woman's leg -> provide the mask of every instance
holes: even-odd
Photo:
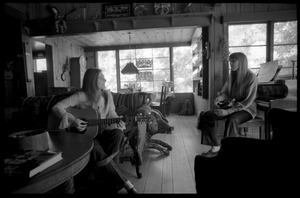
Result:
[[[214,146],[219,146],[220,144],[220,142],[218,136],[220,133],[224,128],[224,121],[225,117],[219,117],[215,115],[212,111],[208,111],[203,114],[200,119],[200,129],[202,133],[202,138],[201,143],[205,145]]]
[[[124,143],[125,139],[124,133],[120,130],[119,129],[115,129],[113,130],[107,130],[103,131],[98,139],[98,140],[104,151],[107,155],[110,155],[118,151],[123,143]]]
[[[239,125],[247,121],[252,119],[252,118],[251,114],[246,111],[243,110],[241,111],[236,112],[229,116],[225,124],[225,128],[224,137],[236,137],[240,136],[239,129]]]
[[[124,135],[122,131],[118,129],[113,129],[115,130],[107,130],[103,131],[99,137],[97,137],[97,141],[95,141],[94,148],[94,150],[96,154],[94,157],[96,162],[103,159],[119,150],[124,141]],[[116,192],[125,187],[126,190],[130,190],[134,187],[118,168],[113,159],[112,161],[105,166],[99,167],[96,175],[99,179],[103,179],[105,187],[110,190]]]
[[[212,156],[216,155],[220,148],[220,141],[223,137],[225,126],[226,117],[220,117],[216,115],[211,111],[208,111],[203,114],[200,118],[200,125],[199,125],[202,132],[202,138],[201,142],[202,144],[211,146],[211,149],[207,152],[203,153],[202,155],[208,156]]]

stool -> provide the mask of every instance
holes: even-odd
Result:
[[[261,139],[265,139],[265,137],[263,133],[264,131],[264,120],[261,118],[255,117],[255,118],[248,121],[239,125],[239,128],[243,128],[248,129],[250,127],[259,127],[259,138]]]

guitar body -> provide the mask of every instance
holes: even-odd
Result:
[[[100,128],[100,127],[97,122],[100,118],[100,117],[96,111],[92,108],[82,109],[78,109],[70,107],[68,109],[67,107],[67,112],[70,113],[77,118],[88,122],[87,126],[85,131],[83,131],[84,135],[86,135],[90,138],[92,139],[96,137]]]
[[[82,109],[78,109],[70,107],[66,109],[68,113],[70,113],[77,118],[81,119],[85,121],[89,122],[86,128],[86,130],[81,132],[82,133],[92,139],[96,137],[98,133],[99,127],[99,125],[97,124],[93,124],[100,118],[97,112],[92,108]],[[59,129],[59,127],[61,120],[54,112],[51,112],[48,118],[47,129],[48,130],[60,130],[64,131],[67,129]],[[76,128],[72,128],[74,129],[71,131],[75,130],[76,132]]]

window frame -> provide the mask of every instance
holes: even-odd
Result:
[[[267,21],[247,22],[227,22],[227,27],[228,37],[229,39],[229,26],[236,25],[240,25],[259,24],[266,24],[267,28],[266,29],[266,45],[254,45],[234,46],[230,46],[229,41],[228,42],[228,51],[230,47],[242,47],[261,46],[266,46],[266,60],[264,61],[268,62],[274,60],[274,46],[294,45],[298,48],[298,40],[296,43],[286,44],[274,44],[274,25],[275,23],[294,22],[294,21],[298,23],[298,20],[296,19],[285,19],[283,20],[275,20]],[[230,67],[229,70],[230,72]]]

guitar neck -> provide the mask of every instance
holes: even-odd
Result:
[[[113,124],[118,123],[124,118],[106,118],[102,119],[98,119],[100,120],[95,119],[89,120],[89,125],[109,125]],[[124,122],[129,122],[137,120],[136,119],[136,117],[126,117],[126,121]]]

